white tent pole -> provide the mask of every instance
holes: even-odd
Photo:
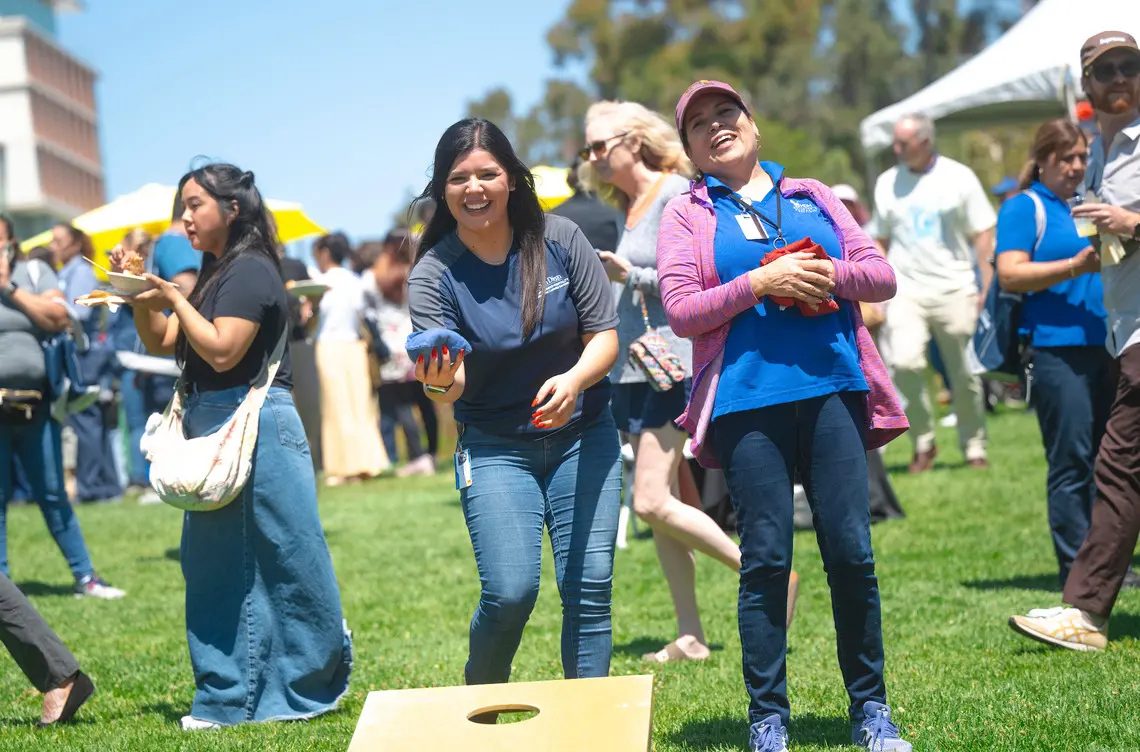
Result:
[[[1079,121],[1076,112],[1076,93],[1070,66],[1066,66],[1062,72],[1063,78],[1063,93],[1066,110],[1066,116],[1072,122],[1079,125]]]

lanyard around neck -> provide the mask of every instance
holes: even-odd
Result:
[[[773,241],[773,247],[778,248],[786,246],[787,242],[782,233],[782,198],[778,183],[773,183],[773,189],[776,207],[776,220],[774,221],[755,207],[751,199],[741,196],[735,192],[729,192],[729,198],[740,207],[764,223],[774,228],[776,232],[776,237]]]

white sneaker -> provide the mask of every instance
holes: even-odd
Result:
[[[217,730],[222,728],[221,724],[202,720],[194,718],[189,715],[181,717],[181,727],[183,731]]]
[[[956,427],[958,423],[958,419],[956,413],[951,413],[939,420],[940,426],[948,428]]]
[[[1009,625],[1015,631],[1025,636],[1043,643],[1076,651],[1101,651],[1106,648],[1108,636],[1107,622],[1099,626],[1095,624],[1080,609],[1059,607],[1048,609],[1034,609],[1025,616],[1015,615],[1010,618]]]
[[[161,504],[162,500],[154,489],[149,488],[139,496],[137,501],[139,505],[146,505]]]
[[[121,599],[127,595],[125,591],[111,586],[98,575],[90,575],[77,581],[75,587],[75,598],[90,597],[109,600]]]
[[[430,454],[425,454],[396,470],[396,477],[401,478],[416,476],[434,476],[436,469],[434,459]]]

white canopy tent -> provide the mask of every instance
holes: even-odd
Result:
[[[905,114],[923,113],[933,118],[941,129],[956,130],[1015,123],[1034,122],[1071,113],[1079,90],[1079,46],[1094,33],[1115,28],[1140,36],[1140,0],[1043,0],[1005,34],[967,62],[911,96],[862,120],[861,139],[865,150],[871,155],[892,145],[894,123]]]

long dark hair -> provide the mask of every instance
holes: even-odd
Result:
[[[1034,182],[1040,180],[1040,165],[1048,161],[1050,156],[1062,154],[1082,142],[1088,144],[1088,137],[1080,127],[1065,118],[1057,118],[1044,122],[1036,132],[1030,152],[1030,158],[1024,166],[1019,176],[1019,188],[1024,191]]]
[[[231,164],[213,163],[194,169],[183,176],[178,185],[178,196],[191,178],[217,202],[223,216],[232,216],[225,248],[219,258],[207,253],[203,255],[203,262],[197,282],[188,299],[194,309],[199,309],[203,300],[216,285],[221,273],[240,257],[262,255],[280,271],[280,263],[276,250],[278,242],[276,226],[254,182],[254,175]],[[180,329],[176,342],[175,351],[178,364],[185,365],[189,345],[184,332]]]
[[[417,263],[427,251],[457,229],[457,222],[447,205],[444,193],[449,174],[457,159],[476,149],[487,151],[506,172],[514,185],[507,202],[507,216],[520,252],[521,293],[522,297],[521,321],[524,338],[531,337],[542,315],[546,273],[545,218],[536,191],[532,173],[518,157],[505,134],[494,123],[482,118],[467,118],[452,125],[445,131],[436,147],[431,180],[416,200],[431,199],[437,206],[423,233],[416,258]]]

